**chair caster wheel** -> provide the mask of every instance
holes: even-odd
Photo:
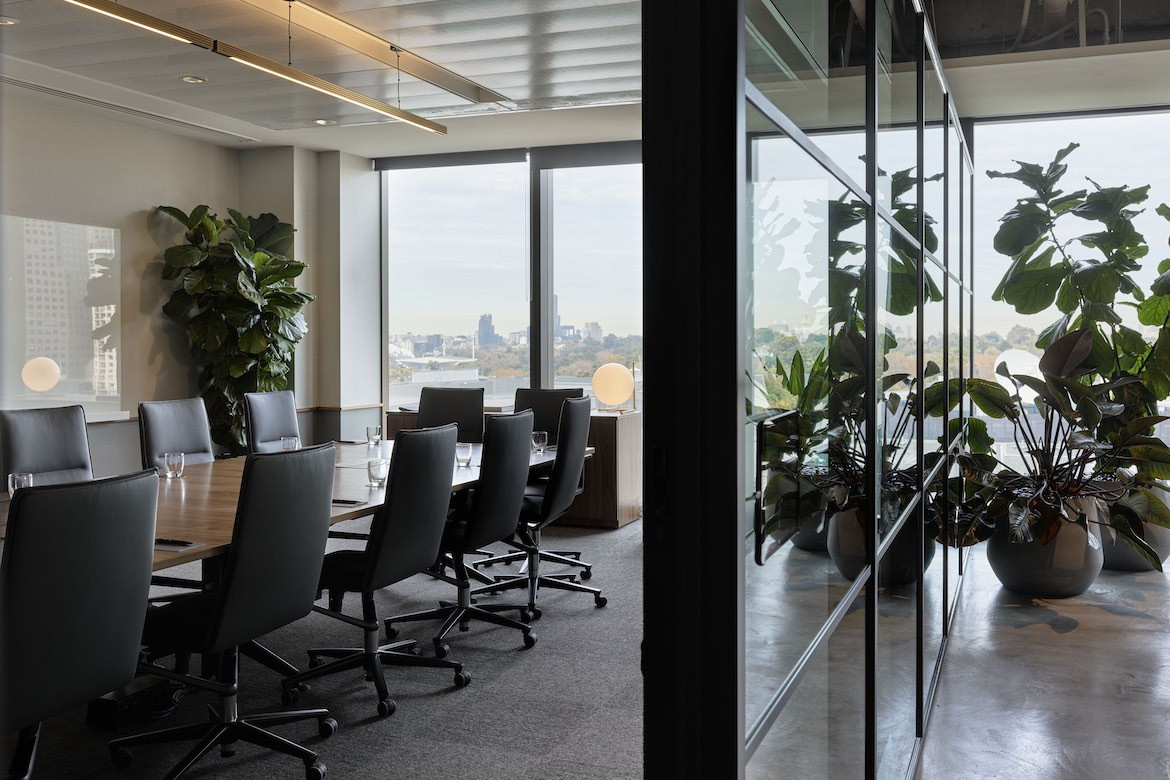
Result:
[[[322,763],[316,760],[313,764],[306,766],[306,780],[323,780],[326,776],[326,766]]]
[[[325,664],[324,658],[317,656],[310,656],[308,664],[309,668],[316,668],[321,666]]]
[[[445,658],[449,654],[450,650],[449,645],[442,643],[435,643],[435,658]]]
[[[291,705],[297,702],[301,692],[295,687],[290,688],[283,688],[281,694],[281,700],[283,705]]]
[[[533,619],[533,615],[526,609],[521,609],[518,616],[520,621],[525,623],[529,623]]]
[[[319,735],[323,738],[327,738],[335,734],[338,729],[338,725],[335,719],[331,718],[323,718],[318,721],[318,725]]]
[[[393,714],[396,709],[396,703],[390,699],[384,699],[379,701],[377,708],[377,711],[380,716],[385,717]]]
[[[536,644],[537,640],[537,635],[530,633],[525,633],[523,639],[525,648],[531,648]]]
[[[471,680],[470,674],[461,670],[454,675],[454,684],[456,688],[462,688],[469,684]]]
[[[296,684],[296,689],[302,694],[307,693],[312,690],[311,686],[307,683],[301,682]]]
[[[220,751],[220,756],[223,758],[231,758],[235,756],[236,752],[235,748],[227,745],[222,745]]]
[[[119,768],[128,768],[132,763],[133,758],[131,752],[125,748],[116,748],[111,751],[111,758],[114,765]]]
[[[422,651],[420,647],[415,646],[410,648],[407,652],[411,655],[416,656],[422,656]]]
[[[401,633],[399,629],[391,625],[390,621],[386,621],[385,626],[385,633],[388,640],[392,641],[396,640]]]
[[[542,610],[538,607],[531,607],[531,612],[532,620],[537,620],[541,619],[542,615]]]
[[[598,594],[595,598],[595,607],[600,608],[605,606],[608,602],[607,598]]]
[[[592,574],[590,569],[584,569],[578,574],[582,580],[587,580],[591,579]]]

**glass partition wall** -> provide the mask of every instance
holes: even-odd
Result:
[[[751,500],[743,518],[743,708],[745,777],[906,777],[912,774],[962,577],[963,549],[947,544],[953,525],[945,485],[963,441],[961,408],[948,402],[948,380],[967,376],[971,299],[967,233],[971,182],[970,159],[922,8],[908,0],[833,3],[810,0],[746,0],[743,17],[745,180],[744,240],[745,493]]]

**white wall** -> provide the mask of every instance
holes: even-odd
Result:
[[[162,315],[161,308],[170,295],[169,284],[160,279],[162,251],[181,237],[177,222],[155,210],[160,205],[174,205],[186,211],[203,202],[221,213],[239,201],[239,159],[237,151],[120,121],[105,112],[64,105],[48,98],[29,97],[16,89],[4,89],[0,121],[0,213],[116,228],[121,231],[122,369],[122,408],[134,414],[138,401],[187,397],[197,393],[196,374],[185,332]]]

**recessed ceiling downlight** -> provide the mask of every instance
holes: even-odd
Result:
[[[207,79],[204,77],[193,75],[186,75],[181,77],[182,81],[189,84],[202,84],[207,82]]]
[[[313,121],[316,125],[323,126],[332,126],[337,124],[337,120],[323,119],[317,119]]]

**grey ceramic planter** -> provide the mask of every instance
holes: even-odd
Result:
[[[861,573],[868,560],[865,543],[866,524],[859,522],[857,508],[833,514],[828,523],[827,548],[830,556],[840,573],[848,579],[853,580]],[[917,548],[913,525],[906,524],[883,558],[879,570],[879,584],[898,585],[915,581],[917,577]],[[933,539],[925,536],[922,549],[924,570],[929,566],[934,557],[936,544]]]
[[[996,521],[996,531],[988,541],[987,559],[1004,588],[1020,594],[1045,598],[1064,598],[1080,595],[1090,587],[1102,569],[1104,558],[1098,525],[1094,521],[1097,515],[1095,510],[1088,522],[1088,531],[1072,523],[1063,523],[1055,538],[1046,545],[1036,541],[1022,543],[1010,541],[1008,521],[1006,514]]]
[[[1105,528],[1102,535],[1104,558],[1104,568],[1112,570],[1129,571],[1151,571],[1155,569],[1125,541],[1117,536],[1110,528]],[[1161,561],[1165,562],[1170,555],[1170,529],[1148,523],[1143,523],[1144,538],[1153,548]],[[1165,502],[1170,501],[1170,492],[1157,487],[1151,489]]]

